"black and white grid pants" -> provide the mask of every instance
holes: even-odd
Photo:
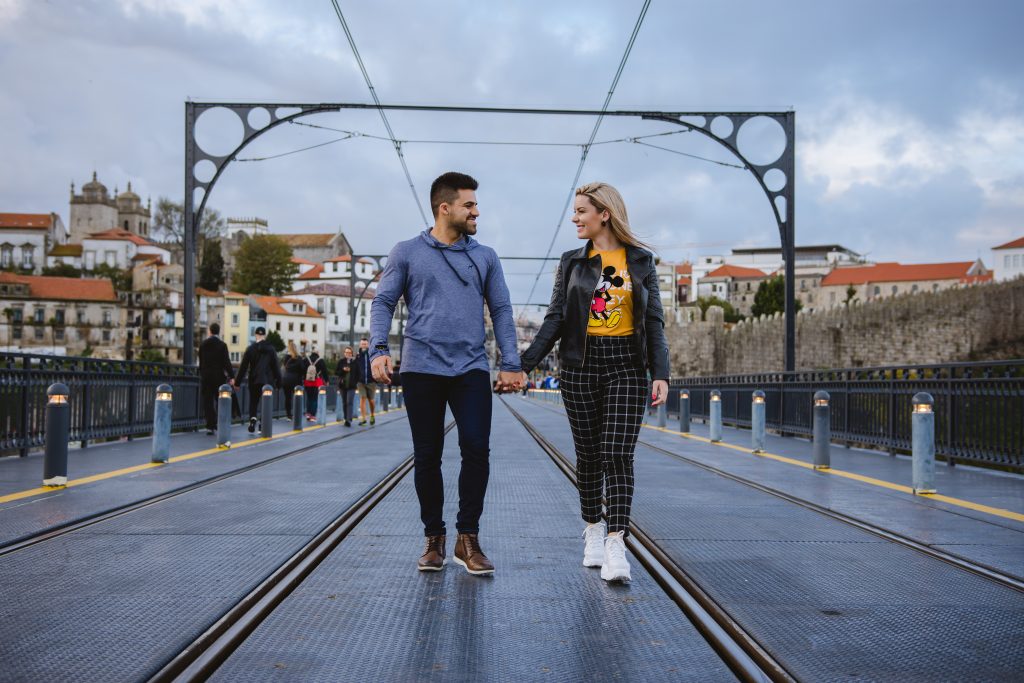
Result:
[[[601,521],[602,493],[607,500],[609,532],[628,531],[634,487],[633,459],[645,408],[648,383],[644,370],[636,366],[632,352],[631,337],[588,336],[583,367],[561,369],[560,387],[574,440],[577,458],[577,477],[583,518],[588,524]]]

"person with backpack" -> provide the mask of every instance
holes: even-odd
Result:
[[[292,410],[293,396],[295,388],[303,383],[308,361],[300,355],[293,341],[289,340],[287,346],[287,352],[283,362],[283,379],[282,384],[285,396],[286,415],[288,420],[292,421]]]
[[[277,356],[275,349],[266,339],[266,329],[261,326],[254,330],[255,342],[248,347],[242,357],[237,377],[247,379],[249,387],[249,417],[248,432],[255,432],[257,424],[257,413],[263,386],[270,385],[275,388],[280,387],[282,379]]]
[[[305,388],[306,396],[306,417],[308,421],[315,422],[316,418],[318,394],[319,388],[327,384],[327,370],[325,362],[315,350],[309,356],[309,364],[306,369],[303,383]]]

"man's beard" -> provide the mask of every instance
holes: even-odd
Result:
[[[461,222],[450,221],[448,225],[456,230],[456,231],[465,236],[475,235],[477,231],[476,224],[469,224],[469,217]]]

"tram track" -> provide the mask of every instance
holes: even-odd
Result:
[[[369,513],[384,499],[413,468],[413,455],[411,454],[375,484],[351,506],[342,512],[296,552],[147,680],[151,683],[181,683],[207,680],[266,618],[316,569]],[[445,428],[445,435],[454,428],[455,423],[451,422]]]
[[[627,547],[667,594],[680,608],[710,645],[741,681],[791,682],[797,680],[777,660],[733,619],[715,600],[635,523],[630,522],[630,531],[626,539]],[[574,486],[577,484],[575,470],[569,459],[506,400],[502,398],[504,405]]]
[[[241,475],[303,454],[315,449],[364,433],[366,431],[353,431],[277,455],[262,461],[254,463],[144,498],[83,516],[0,544],[0,558],[24,549],[136,511]],[[380,424],[377,428],[389,425],[399,420],[390,420]]]
[[[662,447],[640,438],[638,444],[664,455],[764,493],[870,533],[891,542],[910,548],[927,556],[1020,592],[1024,592],[1024,578],[1000,570],[990,566],[935,547],[912,538],[896,531],[830,508],[798,496],[773,488]],[[557,414],[564,414],[551,407],[539,406]]]

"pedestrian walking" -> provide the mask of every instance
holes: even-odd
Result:
[[[355,361],[355,372],[356,390],[360,400],[360,420],[359,425],[365,425],[367,421],[367,415],[369,415],[369,421],[371,425],[375,424],[375,405],[376,387],[371,365],[371,355],[369,351],[369,340],[363,337],[360,341],[360,349]]]
[[[624,542],[628,528],[634,490],[633,459],[649,391],[654,406],[664,403],[668,394],[669,364],[663,312],[654,257],[631,232],[624,202],[616,189],[606,183],[591,183],[576,189],[573,219],[579,239],[588,240],[583,247],[562,254],[545,320],[523,358],[523,369],[529,373],[560,340],[560,388],[572,432],[577,458],[577,476],[582,516],[587,525],[584,531],[584,567],[601,567],[601,577],[608,581],[630,581],[630,570]],[[607,527],[602,519],[602,498],[607,499]]]
[[[201,384],[201,398],[206,427],[206,435],[214,435],[217,424],[217,394],[219,387],[225,383],[234,384],[234,374],[227,345],[219,338],[220,328],[218,323],[214,322],[209,325],[209,336],[200,344],[198,353]]]
[[[343,358],[339,361],[337,366],[339,397],[343,406],[344,426],[351,427],[353,407],[353,401],[356,386],[355,365],[355,359],[352,347],[348,346],[344,349]]]
[[[281,386],[282,379],[278,359],[275,349],[266,339],[266,330],[261,326],[254,329],[255,342],[246,349],[239,367],[238,376],[241,381],[247,381],[249,388],[249,417],[248,430],[251,434],[256,431],[257,423],[257,412],[262,391],[263,385],[270,385],[276,389]]]
[[[305,374],[307,362],[300,354],[293,341],[289,340],[287,344],[287,351],[282,366],[282,385],[284,393],[287,420],[292,421],[292,398],[296,387],[302,384]]]
[[[319,388],[327,384],[327,370],[325,362],[315,350],[309,355],[303,383],[306,396],[306,420],[315,423]]]
[[[436,225],[393,247],[372,303],[370,353],[374,380],[391,385],[394,369],[387,340],[395,308],[402,297],[409,313],[403,344],[401,377],[414,448],[415,485],[427,544],[417,566],[420,571],[442,571],[446,561],[446,526],[443,516],[444,492],[441,465],[446,407],[450,407],[458,428],[462,462],[459,483],[459,508],[454,559],[472,575],[492,575],[496,569],[479,544],[480,522],[489,475],[489,444],[492,407],[490,365],[485,349],[484,306],[486,302],[501,356],[498,388],[518,388],[521,374],[511,303],[501,266],[495,251],[474,241],[479,213],[475,191],[479,185],[471,176],[449,172],[434,180],[429,196]]]

